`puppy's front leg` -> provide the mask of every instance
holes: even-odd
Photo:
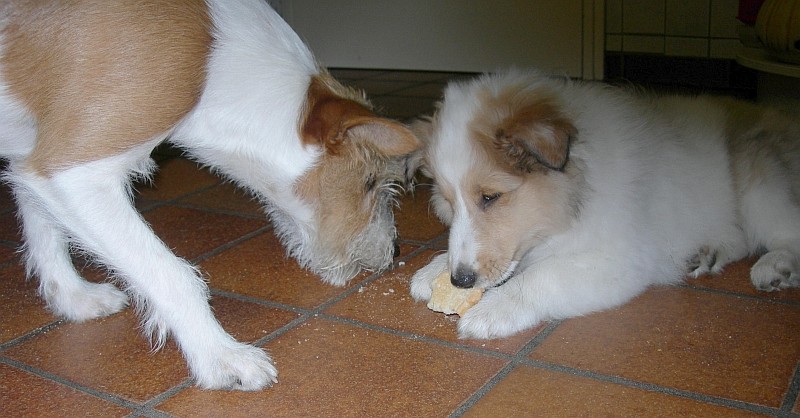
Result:
[[[441,273],[447,270],[448,258],[447,252],[435,256],[429,264],[419,270],[413,275],[410,286],[410,292],[413,298],[417,301],[426,301],[430,300],[432,291],[431,284]]]
[[[558,257],[552,257],[527,267],[501,286],[488,289],[479,303],[466,312],[458,322],[459,337],[484,339],[505,337],[533,327],[546,320],[574,317],[620,305],[642,292],[648,283],[642,280],[633,269],[627,270],[600,252]]]
[[[121,155],[64,170],[48,177],[30,173],[22,173],[19,178],[46,208],[54,221],[82,248],[92,253],[127,284],[126,288],[132,295],[144,314],[144,328],[154,336],[157,347],[163,344],[168,334],[172,333],[187,361],[190,369],[199,386],[210,389],[225,388],[256,390],[273,383],[276,378],[276,371],[266,353],[258,348],[236,342],[217,322],[208,304],[208,291],[205,283],[193,267],[173,254],[153,233],[133,206],[129,195],[128,182],[130,167],[139,167],[139,171],[146,171],[147,164],[131,155]]]

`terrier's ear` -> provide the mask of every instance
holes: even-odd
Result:
[[[577,134],[577,130],[569,119],[560,112],[556,106],[548,102],[541,102],[532,104],[516,111],[501,122],[495,131],[494,138],[495,146],[501,150],[510,161],[516,169],[529,173],[538,167],[543,166],[553,170],[562,171],[568,160],[570,144],[573,136]]]
[[[432,176],[427,167],[425,161],[425,149],[430,142],[433,134],[433,119],[428,116],[416,119],[408,126],[412,133],[419,139],[421,146],[406,157],[405,162],[405,176],[406,184],[413,184],[413,179],[418,170],[425,176],[431,178]]]
[[[304,143],[323,146],[328,153],[337,154],[348,137],[356,138],[369,144],[380,153],[386,156],[397,156],[407,154],[420,147],[419,141],[409,129],[400,123],[376,116],[374,113],[356,101],[338,96],[320,83],[314,80],[309,88],[308,100],[305,118],[301,127],[301,135]]]
[[[384,118],[373,116],[373,117],[351,121],[351,123],[344,123],[349,126],[347,129],[347,134],[352,137],[358,137],[360,141],[370,144],[372,147],[385,156],[392,157],[406,155],[418,149],[421,144],[418,138],[403,124]]]

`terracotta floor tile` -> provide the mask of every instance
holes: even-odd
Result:
[[[563,322],[532,354],[531,358],[674,388],[775,407],[780,405],[800,356],[800,307],[756,300],[711,294],[683,288],[655,288],[621,308]]]
[[[153,353],[147,340],[139,331],[139,324],[131,309],[110,317],[79,324],[68,323],[10,349],[2,354],[13,359],[57,375],[74,382],[103,392],[113,394],[132,401],[143,402],[184,381],[189,375],[183,359],[172,340],[160,351]],[[296,314],[249,303],[218,297],[212,299],[212,306],[219,321],[234,337],[244,342],[254,341],[270,333],[296,318]]]
[[[673,396],[567,374],[524,366],[519,366],[494,387],[463,415],[463,417],[613,417],[746,417],[759,415],[680,397]]]
[[[33,330],[53,322],[58,319],[47,310],[37,291],[37,282],[26,280],[24,268],[18,264],[0,269],[0,344],[19,337]]]
[[[17,264],[22,263],[16,248],[0,244],[0,266],[7,264]]]
[[[446,227],[440,223],[430,207],[429,203],[430,199],[430,187],[426,186],[418,186],[413,194],[407,194],[401,198],[399,208],[395,208],[395,215],[399,238],[404,239],[422,241],[433,239],[440,235],[446,231]]]
[[[292,416],[345,417],[412,416],[427,417],[446,416],[501,369],[505,361],[468,352],[449,349],[445,347],[339,323],[316,319],[297,327],[269,343],[267,347],[276,358],[280,358],[278,383],[270,389],[256,393],[232,393],[185,390],[156,408],[178,416]]]
[[[16,242],[20,242],[21,240],[20,226],[15,215],[15,209],[11,209],[0,213],[0,240]]]
[[[277,238],[271,233],[264,233],[204,261],[200,265],[201,269],[208,274],[210,287],[217,289],[308,309],[312,309],[344,291],[346,289],[323,283],[319,277],[308,271],[301,268],[295,260],[287,257]],[[359,277],[350,282],[358,282],[363,276]]]
[[[261,204],[230,183],[222,183],[201,192],[179,200],[179,203],[183,203],[192,205],[205,207],[217,210],[239,213],[252,216],[267,218]]]
[[[145,218],[155,232],[175,253],[184,258],[191,259],[238,238],[248,233],[253,232],[268,225],[266,221],[219,214],[168,205],[150,211],[145,214]]]
[[[509,338],[492,340],[462,340],[458,338],[456,327],[458,316],[447,316],[427,309],[426,304],[421,302],[415,302],[409,293],[410,280],[413,273],[429,262],[436,252],[426,251],[408,261],[405,265],[385,274],[377,280],[370,283],[329,308],[324,313],[353,319],[387,328],[466,345],[512,354],[518,351],[540,331],[541,327],[517,335]]]
[[[0,363],[0,403],[3,416],[10,417],[76,417],[80,416],[87,417],[93,416],[100,417],[125,417],[132,411],[79,391],[39,377],[7,365]]]
[[[794,288],[773,292],[763,292],[755,289],[750,280],[750,270],[758,258],[752,257],[728,265],[720,275],[705,275],[695,279],[691,279],[687,280],[687,284],[694,287],[721,290],[773,300],[791,301],[800,302],[800,288]]]
[[[5,183],[0,183],[0,213],[12,210],[15,206],[13,195],[9,186]],[[2,170],[3,166],[0,166],[0,170]]]
[[[138,322],[130,310],[110,317],[80,324],[68,323],[4,352],[6,356],[90,388],[109,393],[134,401],[145,401],[185,380],[189,374],[181,357],[173,343],[169,343],[159,352],[152,355],[149,343],[138,331]]]
[[[299,317],[296,313],[279,309],[219,296],[211,298],[211,305],[218,320],[229,334],[241,342],[253,343],[273,332]]]
[[[220,178],[215,176],[205,169],[200,169],[196,163],[182,158],[173,158],[165,161],[159,164],[159,168],[153,179],[153,184],[140,183],[135,186],[141,197],[150,200],[170,200],[220,182]]]

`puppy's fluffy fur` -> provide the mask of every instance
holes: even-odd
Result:
[[[363,95],[339,85],[315,62],[307,48],[280,17],[262,0],[18,1],[0,3],[0,157],[10,160],[4,178],[13,188],[22,225],[28,274],[38,276],[40,293],[55,313],[79,322],[121,311],[131,295],[144,316],[144,327],[160,347],[170,332],[185,356],[197,384],[205,388],[258,389],[275,381],[276,372],[268,356],[260,349],[237,342],[220,327],[209,307],[207,286],[192,266],[173,255],[145,224],[131,203],[130,179],[149,176],[154,166],[148,155],[165,138],[257,196],[264,203],[289,253],[329,283],[343,284],[362,269],[379,270],[390,265],[396,236],[391,208],[394,181],[403,175],[400,156],[413,150],[419,143],[403,125],[373,115]],[[73,246],[88,252],[112,271],[128,294],[111,285],[85,282],[72,266],[69,252]]]
[[[428,138],[421,161],[436,184],[432,202],[438,216],[450,226],[449,249],[414,275],[410,292],[418,300],[430,299],[430,282],[447,267],[456,286],[488,288],[482,300],[459,320],[458,329],[463,337],[487,338],[507,336],[547,320],[581,315],[623,304],[653,284],[677,283],[686,276],[720,272],[727,263],[753,253],[764,253],[751,270],[752,284],[760,290],[771,291],[800,285],[800,126],[795,117],[732,99],[705,97],[660,97],[637,94],[603,85],[548,78],[536,72],[509,71],[449,85],[431,126],[416,126]]]

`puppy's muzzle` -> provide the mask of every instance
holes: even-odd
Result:
[[[455,271],[451,273],[451,282],[453,286],[466,289],[474,287],[479,276],[476,271],[462,264],[457,267]],[[513,276],[517,262],[514,262],[496,284],[489,287],[498,287],[504,285]]]
[[[471,288],[475,285],[478,275],[475,271],[463,265],[459,265],[453,273],[451,273],[451,282],[455,287],[462,288]]]

